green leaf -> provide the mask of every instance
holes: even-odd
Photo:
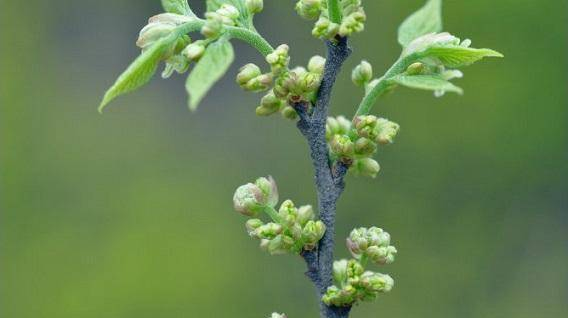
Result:
[[[222,38],[217,41],[209,45],[201,58],[187,79],[186,85],[186,89],[189,95],[190,95],[189,106],[191,110],[195,110],[200,102],[210,89],[227,71],[234,59],[234,51],[230,42],[226,38]]]
[[[426,90],[434,91],[453,92],[460,94],[462,94],[463,90],[439,76],[433,75],[397,75],[390,80],[396,83],[410,88]]]
[[[189,16],[195,16],[195,15],[192,11],[187,1],[188,0],[161,0],[162,6],[166,12]]]
[[[480,49],[458,46],[434,46],[425,50],[421,55],[425,57],[436,57],[446,66],[452,68],[457,68],[470,65],[480,60],[485,57],[504,57],[501,53],[493,50],[484,48]]]
[[[428,0],[428,2],[420,9],[408,17],[400,26],[398,32],[398,41],[404,48],[413,40],[425,34],[442,31],[442,0]]]
[[[240,14],[236,21],[238,26],[240,26],[252,30],[254,29],[252,21],[252,16],[249,12],[247,8],[245,0],[207,0],[206,5],[207,3],[207,9],[206,7],[207,12],[215,11],[220,8],[224,4],[228,4],[232,5],[237,8]]]
[[[135,60],[118,78],[111,88],[106,92],[99,108],[100,113],[108,103],[120,95],[133,91],[147,83],[151,79],[164,56],[171,48],[177,39],[177,34],[173,34],[157,41],[140,55]]]

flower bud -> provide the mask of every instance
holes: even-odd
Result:
[[[316,19],[320,15],[322,4],[322,0],[301,0],[296,3],[296,4],[295,8],[298,14],[302,17],[309,20]]]
[[[347,278],[347,267],[348,261],[344,259],[340,259],[342,260],[334,261],[333,264],[333,277],[335,285],[341,286],[342,285],[346,282]]]
[[[377,129],[377,124],[378,118],[373,115],[368,115],[364,116],[359,116],[354,119],[355,128],[356,128],[358,136],[367,138],[373,140],[377,138],[379,132]]]
[[[160,22],[152,22],[147,25],[140,31],[138,41],[137,39],[136,45],[142,49],[146,48],[150,46],[158,40],[166,36],[170,35],[175,28],[175,24],[166,23]]]
[[[346,271],[347,278],[350,280],[354,280],[359,278],[359,276],[363,274],[364,270],[363,266],[356,260],[352,259],[348,261]]]
[[[330,147],[333,153],[337,154],[338,156],[345,157],[349,157],[353,155],[354,151],[354,144],[347,135],[335,135],[330,143]]]
[[[353,69],[352,74],[352,80],[355,85],[362,87],[368,83],[369,82],[370,82],[373,77],[373,73],[372,66],[369,62],[365,61],[363,61]]]
[[[285,44],[281,44],[283,45],[278,46],[274,51],[266,56],[266,61],[271,67],[273,75],[277,75],[287,68],[290,59],[289,54],[289,46]]]
[[[342,22],[339,28],[338,32],[341,37],[344,37],[352,35],[354,33],[362,32],[364,29],[364,23],[366,20],[366,14],[361,7],[358,11],[354,12],[343,18]]]
[[[419,75],[424,73],[426,69],[426,65],[420,62],[416,62],[407,67],[406,72],[406,74],[411,75]]]
[[[268,94],[264,96],[261,100],[261,104],[256,110],[256,114],[260,116],[267,116],[279,111],[282,107],[284,105],[284,101],[276,97],[273,92],[269,92]]]
[[[308,70],[313,73],[321,75],[323,74],[326,61],[327,60],[323,57],[318,55],[314,55],[309,61],[308,66]]]
[[[189,60],[199,60],[204,53],[205,51],[205,46],[204,41],[198,40],[188,45],[182,52],[183,55]]]
[[[252,79],[245,84],[242,88],[248,91],[258,92],[267,90],[270,86],[272,83],[273,77],[271,73],[265,73],[267,74],[262,74]]]
[[[223,24],[233,25],[235,24],[235,20],[239,17],[240,13],[238,9],[235,6],[225,3],[220,8],[216,10],[216,13],[220,15],[225,18],[227,19],[223,21],[225,23]]]
[[[214,13],[209,12],[206,14],[207,18],[207,19],[205,23],[201,29],[201,34],[205,37],[210,39],[213,38],[217,38],[221,33],[223,29],[223,25],[222,18],[217,15]],[[213,16],[217,18],[212,18]]]
[[[278,191],[276,183],[272,176],[268,176],[267,178],[263,177],[256,179],[255,185],[262,191],[263,197],[263,203],[269,206],[273,207],[277,204],[278,200]]]
[[[308,221],[313,220],[315,216],[314,211],[311,205],[305,205],[298,208],[297,217],[297,221],[300,225],[305,226]]]
[[[264,207],[263,200],[264,199],[262,191],[259,187],[252,183],[248,183],[239,187],[236,191],[233,198],[234,209],[238,212],[244,215],[253,217],[258,215],[262,211]]]
[[[263,239],[273,239],[282,232],[283,228],[282,225],[275,223],[267,223],[257,228],[254,233],[254,236]]]
[[[366,236],[367,234],[367,228],[358,228],[353,230],[352,230],[348,238],[346,239],[347,247],[353,256],[357,258],[369,248],[369,243]]]
[[[380,117],[377,122],[377,127],[378,133],[376,137],[376,142],[384,145],[393,143],[396,136],[401,127],[396,123],[387,120]]]
[[[250,13],[255,14],[259,13],[263,10],[264,4],[263,0],[246,0],[246,6],[248,10]]]
[[[367,292],[375,293],[379,293],[388,292],[393,288],[394,284],[394,280],[390,276],[385,274],[375,273],[368,271],[363,274],[361,279],[363,283],[367,288]]]
[[[173,13],[162,13],[157,15],[156,15],[149,18],[148,22],[151,23],[166,23],[175,25],[179,25],[192,21],[194,18],[184,15],[177,14]]]
[[[269,318],[287,318],[287,316],[286,315],[282,313],[282,314],[274,312],[274,314],[273,312]]]
[[[267,246],[267,251],[272,255],[280,255],[288,253],[293,246],[294,244],[294,240],[290,237],[282,234],[277,236],[274,239],[270,240]]]
[[[367,138],[362,137],[362,138],[357,139],[355,143],[355,153],[358,155],[365,156],[369,156],[373,155],[376,151],[377,150],[377,146],[375,142]]]
[[[325,232],[326,228],[323,222],[311,220],[307,222],[302,231],[302,238],[303,242],[310,247],[305,249],[313,249],[318,241],[322,238]]]
[[[281,112],[284,118],[292,120],[294,120],[298,118],[298,115],[294,108],[290,106],[287,106],[283,108]]]
[[[237,73],[236,81],[240,86],[244,86],[248,82],[254,78],[260,75],[261,75],[261,71],[259,67],[253,63],[249,63],[240,68],[238,75]]]
[[[370,177],[375,178],[378,173],[380,170],[380,166],[377,161],[374,160],[370,158],[361,158],[363,159],[359,159],[355,160],[351,168],[357,175],[365,176],[369,176]]]
[[[278,214],[280,217],[283,223],[289,226],[293,225],[296,221],[298,214],[298,210],[295,206],[293,202],[290,200],[285,200],[281,205],[279,209]]]
[[[257,237],[255,230],[265,224],[259,219],[249,219],[245,224],[248,234],[252,237]]]

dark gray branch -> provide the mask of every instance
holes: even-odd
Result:
[[[337,76],[344,62],[351,53],[346,38],[339,38],[336,43],[330,41],[326,42],[327,48],[327,58],[321,84],[317,96],[316,102],[312,113],[310,115],[307,103],[298,103],[293,105],[300,118],[297,125],[300,132],[304,135],[308,142],[311,157],[315,171],[315,181],[317,190],[320,218],[325,225],[327,229],[316,251],[306,252],[302,254],[307,264],[308,269],[306,274],[312,281],[316,287],[319,299],[333,283],[332,274],[334,247],[336,204],[344,188],[344,177],[348,168],[348,163],[338,162],[334,163],[330,161],[329,151],[325,135],[330,100],[333,87]],[[350,307],[341,307],[327,306],[320,300],[321,316],[327,318],[343,318],[349,315]]]

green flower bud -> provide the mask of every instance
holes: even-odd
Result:
[[[263,196],[263,202],[267,205],[273,207],[277,205],[278,199],[278,191],[276,183],[272,176],[268,176],[267,178],[263,177],[259,178],[255,181],[255,185],[259,187],[262,192]]]
[[[295,8],[298,14],[302,17],[309,20],[315,19],[319,17],[322,7],[322,0],[301,0],[296,3],[296,4]]]
[[[293,225],[289,227],[289,234],[296,242],[302,239],[303,231],[301,224],[295,223]]]
[[[316,90],[320,87],[321,78],[319,74],[313,73],[308,72],[301,75],[300,74],[299,82],[299,86],[300,90],[304,92],[304,93],[317,91]]]
[[[418,75],[423,74],[426,70],[426,65],[420,62],[416,62],[407,67],[406,72],[409,75]]]
[[[364,270],[363,266],[356,260],[352,259],[348,261],[346,269],[346,275],[349,283],[350,282],[351,283],[358,280],[360,275],[362,275],[364,271]]]
[[[348,306],[352,304],[356,301],[357,297],[357,290],[351,285],[346,285],[340,289],[335,286],[329,286],[325,294],[322,298],[322,301],[328,305],[332,305],[341,307]]]
[[[245,84],[242,88],[248,91],[258,92],[267,90],[272,84],[273,78],[272,74],[270,73],[265,73],[267,74],[262,74],[252,79]]]
[[[278,46],[274,51],[266,56],[266,62],[271,66],[272,72],[275,76],[279,74],[288,67],[289,59],[290,61],[289,52],[289,46],[285,44],[281,44],[283,45]]]
[[[348,261],[344,259],[341,260],[333,262],[333,276],[334,282],[335,284],[340,286],[344,284],[346,282],[347,278],[347,267]]]
[[[288,253],[294,245],[294,240],[290,237],[282,234],[277,236],[274,239],[270,240],[267,246],[267,251],[272,255],[280,255]]]
[[[260,178],[256,180],[255,184],[250,183],[240,186],[236,191],[233,198],[234,207],[237,212],[249,216],[255,216],[267,206],[274,206],[278,200],[278,192],[273,178],[269,176],[268,178]]]
[[[297,217],[297,221],[301,226],[305,226],[308,221],[313,220],[315,216],[314,211],[311,205],[305,205],[298,208]]]
[[[394,280],[390,276],[385,274],[375,273],[368,271],[363,274],[361,278],[362,284],[366,287],[366,291],[372,293],[381,293],[388,292],[393,289],[394,284]]]
[[[332,22],[328,19],[326,17],[320,16],[319,20],[316,23],[312,31],[312,35],[318,38],[329,39],[333,39],[339,33],[340,25]]]
[[[256,114],[260,116],[267,116],[277,112],[283,107],[284,103],[284,101],[276,97],[273,92],[269,92],[268,94],[264,96],[261,100],[261,104],[256,110]]]
[[[358,159],[354,161],[352,166],[350,170],[354,172],[358,175],[365,176],[373,177],[374,179],[380,170],[380,166],[377,161],[374,160],[370,158],[361,158],[363,159]]]
[[[362,138],[357,139],[355,143],[355,153],[358,155],[365,156],[369,156],[373,155],[376,151],[377,150],[377,146],[375,142],[367,138],[362,137]]]
[[[353,69],[352,74],[352,80],[355,85],[362,87],[366,85],[373,77],[373,71],[372,66],[369,62],[365,61],[363,61]]]
[[[338,156],[345,157],[349,157],[353,155],[354,153],[354,144],[347,135],[335,135],[331,141],[330,143],[330,147],[333,153],[337,154]]]
[[[394,262],[397,251],[394,246],[375,246],[375,245],[368,248],[366,252],[372,262],[379,265],[390,264]]]
[[[234,209],[238,212],[244,215],[253,217],[258,215],[262,211],[264,207],[264,196],[261,189],[257,185],[250,183],[238,187],[236,191],[233,198]]]
[[[269,240],[273,239],[282,232],[283,228],[282,225],[275,223],[267,223],[257,228],[254,233],[254,236],[263,239],[269,239]]]
[[[298,214],[298,210],[295,206],[293,202],[290,200],[285,200],[281,205],[279,209],[278,213],[283,223],[289,226],[292,226],[296,221]]]
[[[309,61],[308,66],[309,73],[310,72],[321,75],[323,74],[326,61],[327,60],[323,57],[318,55],[314,55]]]
[[[377,127],[378,133],[376,137],[376,142],[384,145],[393,143],[396,136],[401,127],[396,123],[389,121],[386,119],[380,118],[377,122]]]
[[[281,112],[284,118],[292,120],[294,120],[298,118],[298,115],[294,108],[290,106],[287,106],[283,108]]]
[[[155,43],[158,40],[166,36],[170,35],[172,31],[176,28],[176,25],[174,24],[159,22],[152,22],[147,25],[140,31],[138,39],[136,43],[137,46],[143,49],[148,47]]]
[[[209,12],[207,13],[206,14],[207,20],[204,25],[201,29],[201,34],[205,37],[210,39],[219,37],[223,29],[223,19],[218,15],[215,13]]]
[[[269,318],[287,318],[287,316],[286,315],[282,313],[282,314],[274,312],[274,314],[273,312]]]
[[[265,224],[259,219],[249,219],[245,224],[248,234],[252,237],[257,237],[256,234],[256,229],[257,229]]]
[[[369,243],[367,239],[367,228],[358,228],[353,230],[352,230],[348,238],[346,239],[347,247],[353,256],[357,258],[366,251],[369,246]]]
[[[205,42],[201,40],[198,40],[188,45],[182,52],[183,55],[189,60],[193,60],[195,61],[200,59],[205,51]]]
[[[233,25],[235,24],[235,20],[239,17],[240,13],[238,9],[235,6],[225,3],[215,12],[224,18],[223,23],[229,25]]]
[[[305,249],[308,250],[315,248],[316,244],[323,236],[325,232],[326,228],[323,222],[310,220],[306,224],[303,229],[302,234],[302,239],[306,245],[305,244]]]
[[[366,14],[361,7],[358,11],[354,12],[343,18],[342,22],[339,28],[338,32],[341,37],[344,37],[352,35],[354,33],[362,32],[364,29],[364,23],[366,20]]]
[[[273,91],[276,97],[283,99],[287,99],[289,92],[289,91],[285,84],[287,79],[289,75],[288,73],[282,73],[277,79],[274,86]]]
[[[250,13],[255,14],[259,13],[263,10],[264,4],[263,0],[246,0],[246,6],[248,10]]]
[[[354,119],[354,124],[357,131],[358,136],[367,138],[372,140],[376,139],[379,133],[377,126],[378,118],[373,115],[367,115],[365,116],[359,116]]]
[[[238,75],[237,73],[236,81],[240,86],[244,86],[246,84],[251,80],[256,77],[261,75],[261,71],[259,67],[253,63],[249,63],[240,68]]]

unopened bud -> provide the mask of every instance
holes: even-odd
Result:
[[[223,23],[221,19],[213,19],[209,17],[215,13],[207,13],[209,16],[206,22],[201,29],[201,33],[204,37],[209,38],[217,38],[221,33],[223,29]]]
[[[236,191],[233,198],[234,209],[238,212],[244,215],[249,216],[255,216],[259,214],[264,208],[263,202],[263,196],[262,192],[260,188],[254,184],[249,183],[239,187]]]
[[[282,232],[283,228],[280,224],[274,223],[267,223],[257,228],[254,233],[256,237],[263,239],[273,239]]]
[[[241,86],[242,86],[252,79],[260,75],[261,75],[261,71],[259,67],[253,63],[249,63],[240,68],[238,75],[237,73],[236,82]]]
[[[362,137],[362,138],[357,139],[355,143],[355,153],[362,156],[369,156],[373,155],[376,151],[377,150],[377,146],[375,142],[367,138]]]
[[[315,245],[323,236],[326,228],[323,222],[310,220],[306,224],[303,229],[302,234],[302,240],[311,247]]]
[[[373,115],[368,115],[364,116],[359,116],[354,119],[354,124],[357,131],[358,136],[367,138],[372,140],[376,139],[379,133],[377,129],[377,124],[378,118]]]
[[[263,196],[263,203],[269,206],[273,207],[277,204],[279,195],[278,196],[278,191],[276,183],[272,176],[264,177],[259,178],[255,181],[255,185],[259,187],[262,192]]]
[[[252,79],[246,83],[243,87],[246,90],[256,92],[264,91],[268,89],[272,83],[273,77],[271,73],[265,73],[267,74],[262,74]]]
[[[238,18],[240,14],[239,10],[234,6],[226,3],[216,10],[216,13],[228,19],[230,19],[231,23],[224,23],[227,24],[234,24],[234,20]],[[223,22],[227,22],[229,21],[225,21]]]
[[[313,220],[315,215],[313,209],[311,205],[305,205],[298,208],[297,222],[301,225],[304,226],[308,221]]]
[[[277,75],[287,68],[290,59],[289,54],[289,46],[285,44],[281,44],[283,45],[278,46],[274,51],[266,56],[266,61],[271,67],[273,75]]]
[[[326,61],[326,59],[321,56],[317,55],[314,55],[309,61],[308,66],[308,70],[313,73],[321,75],[323,74]]]
[[[298,14],[302,17],[309,20],[318,18],[320,14],[321,10],[322,0],[301,0],[296,3],[296,4],[295,8]]]
[[[420,62],[416,62],[407,67],[406,73],[409,75],[418,75],[423,74],[426,68],[425,64],[424,64]]]
[[[176,25],[174,24],[158,22],[152,22],[145,26],[140,32],[139,37],[136,43],[137,46],[143,49],[150,46],[158,40],[166,36],[170,35],[173,30],[175,29]]]
[[[377,126],[378,132],[376,139],[377,143],[383,144],[390,144],[394,142],[394,139],[400,130],[400,126],[396,123],[387,120],[383,118],[379,118],[377,122]]]
[[[282,313],[282,314],[274,312],[274,314],[273,312],[269,318],[287,318],[287,316],[286,315]]]
[[[248,234],[253,237],[257,237],[256,236],[255,230],[257,229],[264,224],[260,219],[249,219],[245,224]]]
[[[246,4],[247,8],[250,13],[255,14],[259,13],[263,10],[264,2],[263,0],[246,0]]]
[[[357,175],[365,176],[369,176],[370,177],[375,178],[378,173],[380,170],[380,166],[377,161],[374,160],[370,158],[361,158],[363,159],[359,159],[355,160],[351,168]]]
[[[353,155],[354,151],[354,144],[347,135],[335,135],[330,143],[330,147],[332,151],[333,152],[338,155],[342,157],[349,157]]]
[[[339,286],[343,285],[347,279],[347,267],[348,261],[344,259],[341,260],[333,262],[333,275],[334,283]]]
[[[290,106],[287,106],[283,108],[281,112],[284,118],[292,120],[294,120],[298,118],[298,115],[294,108]]]
[[[183,55],[189,60],[199,60],[204,53],[205,51],[205,45],[203,41],[199,40],[192,43],[187,46],[182,52]]]
[[[370,82],[373,76],[373,73],[372,66],[369,62],[365,61],[363,61],[353,69],[352,74],[352,80],[354,84],[361,87],[365,85]]]
[[[268,94],[264,96],[261,100],[261,104],[256,110],[256,114],[260,116],[266,116],[270,115],[279,111],[284,104],[284,101],[276,97],[273,92],[269,92]]]

